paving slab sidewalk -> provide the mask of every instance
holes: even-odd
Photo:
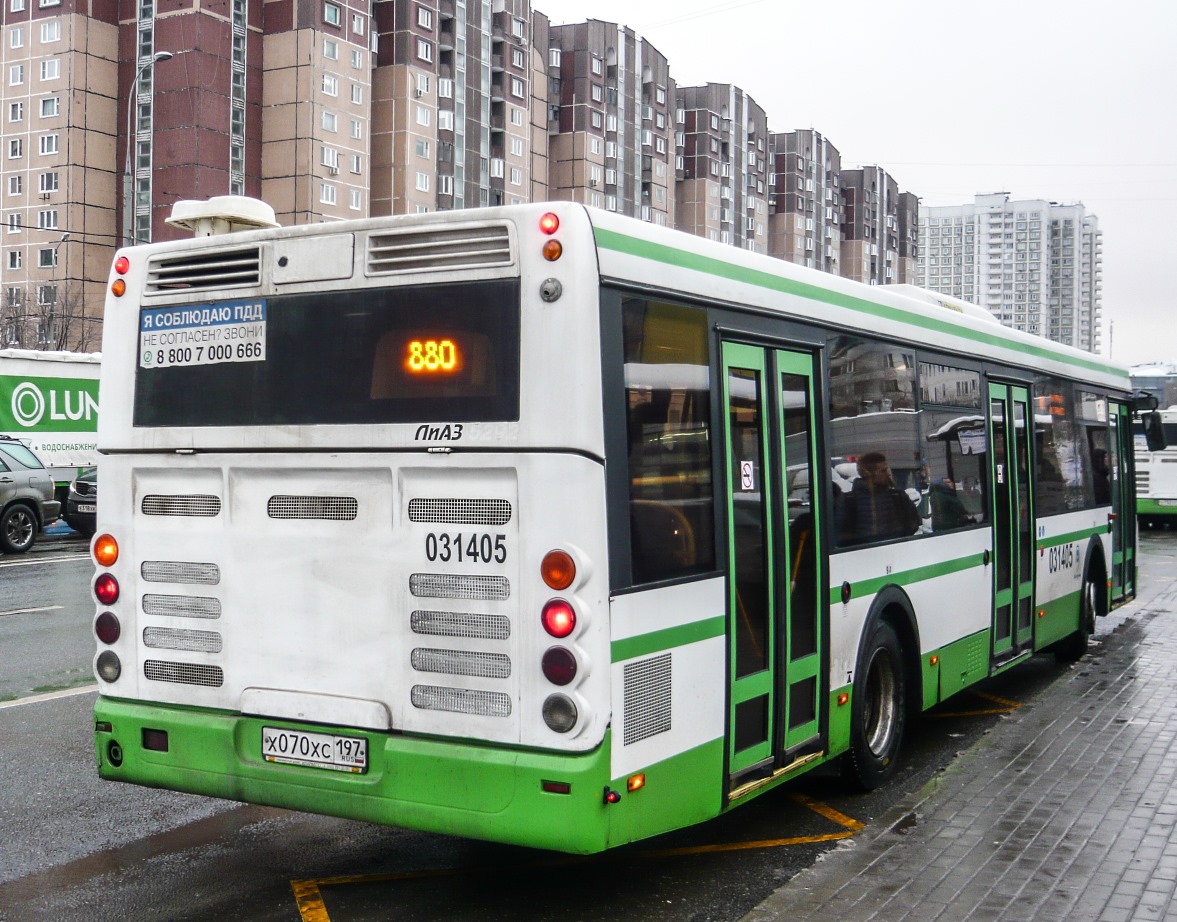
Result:
[[[900,802],[868,830],[845,842],[771,895],[744,917],[745,922],[820,920],[896,922],[903,920],[978,920],[1100,922],[1177,918],[1177,609],[1177,579],[1169,577],[1160,591],[1113,614],[1096,639],[1098,646],[1034,702],[1016,711],[935,779]]]

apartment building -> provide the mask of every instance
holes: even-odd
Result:
[[[881,167],[869,166],[858,169],[842,171],[840,180],[843,212],[841,251],[841,275],[864,283],[880,285],[900,283],[906,273],[901,270],[900,247],[900,195],[897,182]],[[916,204],[914,199],[908,202],[909,206]]]
[[[768,204],[769,150],[766,112],[744,91],[734,85],[710,83],[704,86],[678,88],[676,117],[681,131],[679,154],[682,166],[676,189],[678,229],[760,253],[768,253]]]
[[[627,27],[597,19],[582,23],[548,27],[548,94],[549,196],[554,199],[571,200],[625,214],[665,226],[675,225],[674,173],[674,83],[670,77],[667,58]]]
[[[4,219],[2,268],[3,300],[0,304],[0,346],[61,348],[78,344],[96,349],[101,311],[83,293],[104,283],[118,236],[116,217],[116,178],[121,172],[115,151],[118,117],[119,31],[112,9],[105,18],[87,14],[71,0],[5,0],[0,7],[0,38],[3,66],[0,76],[0,191]]]
[[[840,274],[842,208],[840,191],[841,157],[837,148],[814,129],[769,134],[769,145],[771,161],[769,176],[768,254],[778,258],[835,274]]]
[[[1100,351],[1102,280],[1102,238],[1095,215],[1088,215],[1082,204],[1061,205],[1043,199],[1011,200],[1008,193],[977,195],[972,204],[925,207],[920,237],[920,253],[916,284],[982,305],[1008,326],[1093,352]]]

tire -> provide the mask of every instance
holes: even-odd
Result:
[[[874,790],[894,775],[905,727],[907,707],[905,674],[902,649],[898,636],[891,624],[877,620],[862,648],[854,681],[851,712],[850,749],[844,758],[843,772],[848,781],[863,790]]]
[[[1053,649],[1056,660],[1060,663],[1075,663],[1089,650],[1089,639],[1095,629],[1095,619],[1098,608],[1097,596],[1098,588],[1097,581],[1092,579],[1089,572],[1085,575],[1080,597],[1079,629],[1056,644]]]
[[[34,511],[29,507],[21,503],[15,503],[6,509],[0,517],[0,550],[11,554],[27,552],[33,545],[38,531],[38,523]]]

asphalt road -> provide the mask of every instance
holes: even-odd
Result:
[[[39,591],[35,605],[4,594],[1,611],[43,607],[44,611],[0,615],[0,688],[20,690],[21,700],[0,701],[0,775],[6,783],[0,802],[0,921],[141,919],[342,922],[383,919],[586,920],[628,918],[679,920],[735,920],[829,848],[853,848],[856,823],[869,824],[908,792],[921,786],[1011,710],[1026,705],[1066,671],[1046,655],[951,700],[913,725],[897,779],[869,796],[850,793],[830,773],[809,775],[713,822],[585,859],[101,782],[93,765],[89,663],[94,651],[90,632],[89,563],[69,558],[86,544],[62,539],[34,549],[39,565],[0,569],[0,593]],[[1143,535],[1145,587],[1149,568],[1172,568],[1177,554],[1177,532]],[[82,686],[27,698],[33,688]],[[1107,631],[1118,620],[1115,614],[1100,626]]]

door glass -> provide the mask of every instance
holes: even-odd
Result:
[[[1030,494],[1028,437],[1026,404],[1016,399],[1013,404],[1016,472],[1016,510],[1018,518],[1017,539],[1018,546],[1017,557],[1018,563],[1016,580],[1019,585],[1029,582],[1033,561],[1032,531],[1033,527]],[[1020,585],[1018,595],[1018,626],[1020,630],[1028,630],[1032,625],[1032,594],[1029,586]]]
[[[1009,592],[1011,585],[1011,563],[1010,474],[1007,461],[1004,401],[995,398],[991,403],[991,412],[993,435],[992,445],[994,481],[993,487],[994,505],[994,542],[995,588],[998,593]],[[1001,596],[995,615],[995,640],[1008,640],[1010,633],[1009,605],[1006,596]]]
[[[766,536],[767,524],[762,429],[760,402],[761,381],[759,371],[731,367],[728,380],[733,494],[732,498],[733,560],[735,591],[735,673],[737,678],[763,670],[768,666],[769,594],[767,578]]]
[[[816,540],[814,525],[812,486],[813,482],[808,379],[802,375],[782,374],[782,400],[786,463],[786,489],[789,538],[789,608],[790,630],[789,656],[792,661],[811,654],[817,651],[817,631]]]

